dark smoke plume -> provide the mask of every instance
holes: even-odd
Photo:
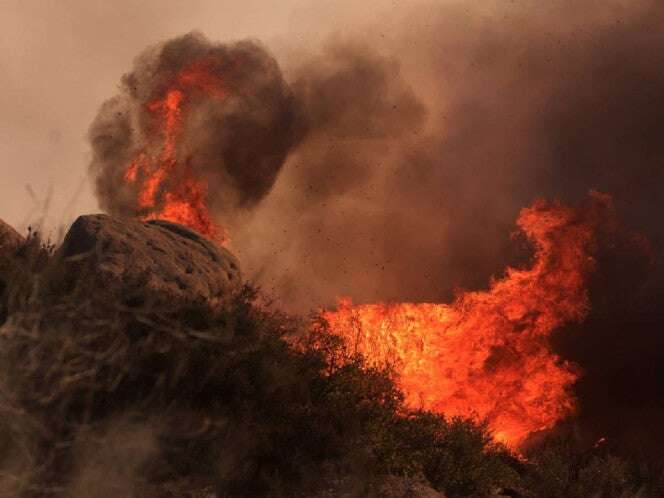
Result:
[[[194,92],[185,103],[187,113],[182,113],[182,133],[178,136],[176,154],[178,162],[193,171],[193,176],[206,180],[210,193],[209,202],[212,213],[229,216],[236,209],[255,205],[271,188],[288,152],[298,140],[299,135],[296,103],[274,58],[258,42],[244,41],[229,45],[211,43],[200,34],[192,33],[148,49],[136,60],[133,70],[123,77],[120,94],[103,105],[89,132],[93,153],[92,170],[96,177],[97,193],[102,208],[113,214],[124,216],[143,214],[136,192],[123,178],[128,166],[141,152],[157,143],[163,145],[149,110],[151,103],[163,98],[169,88],[174,85],[180,73],[193,63],[204,64],[213,78],[218,78],[227,94],[222,99],[214,98],[202,91]],[[168,179],[162,190],[169,190]]]
[[[333,304],[337,296],[350,295],[362,300],[381,299],[406,295],[413,290],[413,267],[422,268],[421,256],[434,253],[436,219],[426,218],[415,219],[412,205],[403,204],[399,198],[399,184],[404,181],[394,165],[404,152],[421,146],[423,128],[427,118],[426,106],[417,96],[402,74],[401,65],[395,57],[383,55],[364,43],[336,39],[291,71],[292,85],[305,117],[308,135],[291,155],[273,192],[251,217],[233,231],[240,257],[262,285],[292,309],[302,310],[321,304]],[[425,233],[428,240],[418,253],[406,249],[417,233]],[[414,169],[406,175],[420,175]]]
[[[378,300],[449,301],[456,288],[481,288],[515,258],[509,236],[519,210],[540,196],[575,203],[593,189],[611,194],[628,226],[644,230],[655,245],[662,235],[658,213],[662,211],[664,176],[658,123],[664,111],[660,95],[664,80],[659,53],[664,41],[658,29],[664,8],[652,2],[610,2],[600,7],[592,2],[551,2],[545,10],[526,2],[433,5],[404,14],[402,25],[387,43],[376,36],[375,48],[370,48],[371,32],[363,33],[366,46],[352,41],[333,42],[308,60],[287,64],[287,73],[309,126],[308,136],[291,153],[272,192],[249,219],[233,230],[235,247],[261,284],[293,308],[301,310],[318,305],[331,306],[338,295],[349,295],[358,303]]]

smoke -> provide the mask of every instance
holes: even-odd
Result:
[[[192,80],[199,91],[187,93],[186,112],[176,117],[183,120],[181,135],[177,137],[176,160],[196,178],[202,178],[212,194],[208,197],[211,211],[219,216],[231,216],[235,210],[256,204],[271,188],[288,152],[298,140],[298,121],[296,104],[275,60],[258,42],[244,41],[229,45],[210,43],[203,35],[192,33],[148,49],[136,59],[133,70],[123,77],[120,94],[106,102],[101,108],[89,132],[93,153],[91,168],[96,177],[97,194],[102,208],[113,214],[124,216],[145,215],[145,205],[141,205],[136,191],[124,178],[128,166],[140,153],[158,155],[154,149],[166,146],[151,114],[155,103],[166,98],[168,89],[173,86],[193,85],[181,73],[192,68],[192,62],[206,71],[201,80]],[[160,194],[173,190],[182,178],[175,175],[160,186]],[[146,206],[154,211],[159,205],[158,201],[155,206]]]
[[[109,422],[103,434],[97,435],[85,434],[84,430],[78,435],[73,445],[77,467],[65,495],[72,498],[108,498],[119,496],[132,498],[140,495],[137,491],[141,471],[146,467],[146,463],[158,456],[159,450],[156,430],[148,424],[133,424],[125,420]]]
[[[565,0],[542,6],[526,2],[437,5],[400,13],[397,32],[385,43],[368,27],[362,40],[376,39],[374,49],[348,43],[345,49],[326,48],[307,63],[296,63],[288,70],[300,95],[317,100],[317,108],[306,108],[320,126],[290,156],[273,191],[241,229],[236,248],[259,282],[292,309],[332,305],[339,296],[350,296],[355,302],[396,301],[448,302],[457,288],[481,289],[508,264],[522,264],[529,253],[508,237],[519,209],[541,196],[575,203],[592,189],[612,194],[618,218],[601,235],[597,272],[590,289],[592,311],[585,323],[559,331],[555,345],[564,358],[578,363],[584,373],[575,390],[579,400],[578,430],[588,444],[603,436],[619,445],[655,449],[664,444],[664,434],[658,421],[664,413],[664,340],[660,332],[664,326],[664,271],[662,266],[664,151],[660,124],[664,118],[664,35],[661,31],[664,5],[656,2],[569,2]]]
[[[661,265],[663,226],[659,214],[664,208],[662,157],[664,153],[659,124],[664,116],[662,54],[664,40],[660,28],[664,13],[662,3],[650,2],[569,3],[559,2],[542,12],[521,5],[499,21],[462,15],[438,18],[440,32],[461,18],[467,31],[434,52],[443,86],[448,86],[445,126],[441,124],[441,138],[410,155],[407,167],[429,172],[429,184],[421,188],[442,191],[450,203],[443,211],[453,221],[448,233],[454,234],[448,263],[439,265],[439,280],[452,273],[463,279],[462,285],[476,286],[478,281],[453,270],[467,265],[496,273],[509,254],[498,242],[517,204],[526,205],[534,195],[573,201],[592,188],[611,193],[621,221],[602,233],[596,276],[590,289],[592,311],[585,323],[560,331],[558,345],[563,357],[580,365],[584,374],[575,389],[579,400],[579,424],[588,443],[601,437],[641,450],[662,448],[664,433],[658,421],[664,413],[663,379],[664,273]],[[651,243],[645,246],[632,230],[644,234]],[[449,46],[464,48],[453,55],[447,50]],[[421,195],[428,205],[434,196]]]
[[[656,421],[664,412],[664,338],[662,249],[664,200],[664,142],[660,138],[664,109],[664,5],[654,1],[575,2],[560,0],[543,5],[519,0],[512,2],[423,3],[395,10],[391,31],[380,26],[351,27],[322,47],[299,48],[298,56],[281,60],[284,77],[273,59],[254,43],[220,47],[189,35],[147,51],[124,81],[122,95],[104,106],[91,131],[101,207],[117,214],[134,215],[135,201],[119,178],[141,143],[140,108],[183,62],[208,50],[232,53],[242,47],[262,63],[225,67],[224,77],[247,89],[233,95],[238,107],[225,102],[201,106],[202,119],[192,126],[184,152],[213,182],[211,205],[231,230],[233,249],[243,261],[244,272],[291,311],[332,305],[339,296],[348,296],[358,303],[381,300],[447,302],[458,288],[482,289],[509,264],[523,263],[529,254],[508,238],[519,210],[541,196],[574,203],[594,189],[611,194],[622,222],[604,233],[595,281],[590,292],[592,311],[586,323],[560,331],[557,346],[564,358],[578,363],[585,374],[577,386],[580,424],[586,437],[631,438],[635,432],[664,436]],[[624,226],[643,234],[650,242],[647,248]]]
[[[611,193],[629,225],[650,231],[650,238],[662,236],[649,214],[664,202],[659,187],[664,176],[658,162],[661,147],[656,124],[662,102],[656,98],[664,82],[656,54],[664,41],[656,28],[662,9],[654,4],[610,4],[595,10],[590,2],[572,4],[560,1],[543,10],[524,2],[497,5],[495,11],[467,2],[399,13],[404,20],[390,42],[375,41],[375,47],[338,39],[305,62],[289,63],[288,74],[315,130],[291,154],[272,193],[259,207],[256,215],[239,228],[235,246],[245,264],[254,267],[260,283],[295,309],[332,305],[339,295],[351,295],[355,301],[395,300],[448,301],[456,288],[479,288],[521,254],[514,254],[509,236],[519,210],[541,196],[575,203],[592,189]]]
[[[389,292],[389,285],[394,295],[407,293],[407,255],[398,253],[407,245],[406,233],[417,233],[420,227],[406,226],[404,205],[391,203],[389,183],[394,181],[393,161],[405,148],[417,146],[418,135],[426,121],[426,108],[402,76],[398,60],[378,53],[368,46],[357,42],[335,40],[292,72],[293,88],[306,118],[307,136],[290,157],[281,177],[270,196],[259,206],[255,215],[233,229],[234,244],[248,269],[257,276],[257,281],[293,309],[305,309],[313,305],[333,302],[335,298],[354,289],[353,295],[361,299],[376,298]]]

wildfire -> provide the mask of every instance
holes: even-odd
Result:
[[[594,264],[590,254],[593,243],[593,224],[579,211],[557,204],[548,204],[541,201],[521,212],[517,224],[535,248],[532,267],[524,269],[508,268],[504,277],[490,282],[489,290],[460,293],[452,304],[405,303],[353,305],[349,299],[340,300],[336,311],[324,311],[323,315],[334,332],[342,336],[372,364],[392,364],[396,370],[409,407],[427,409],[450,416],[468,416],[486,420],[496,439],[516,448],[532,433],[549,428],[574,411],[575,403],[569,389],[580,374],[574,364],[562,361],[551,349],[548,338],[552,331],[567,322],[582,320],[590,308],[584,283]],[[594,193],[595,201],[606,202],[608,198]]]
[[[170,87],[159,97],[147,104],[147,109],[153,120],[155,131],[148,138],[149,142],[129,165],[123,175],[124,181],[137,187],[138,205],[144,213],[141,217],[145,219],[163,219],[183,224],[221,243],[225,238],[220,227],[212,221],[206,201],[207,184],[204,179],[196,177],[186,163],[178,160],[177,147],[182,130],[184,118],[192,97],[201,94],[209,98],[223,99],[227,94],[222,80],[213,72],[215,61],[203,59],[190,64],[178,73]]]
[[[508,268],[503,278],[491,280],[488,290],[462,293],[450,304],[426,303],[390,303],[355,305],[348,299],[341,299],[336,310],[322,313],[334,332],[342,336],[372,364],[393,364],[409,407],[432,410],[450,416],[469,416],[487,420],[496,438],[516,448],[532,433],[550,428],[573,411],[576,405],[569,389],[579,376],[578,368],[561,360],[550,348],[549,335],[566,322],[583,320],[589,308],[585,282],[594,262],[590,255],[593,243],[593,221],[582,212],[562,205],[539,202],[520,213],[517,224],[534,246],[534,259],[529,269]],[[221,229],[212,221],[207,202],[208,185],[204,178],[194,173],[179,146],[189,111],[197,98],[224,99],[228,93],[214,59],[201,59],[184,66],[144,109],[154,124],[145,144],[123,172],[123,180],[135,189],[137,205],[143,219],[161,218],[183,224],[219,242],[225,241]],[[595,193],[594,199],[605,203],[607,198]]]

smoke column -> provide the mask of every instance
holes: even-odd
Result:
[[[93,151],[91,168],[97,179],[97,192],[102,209],[119,216],[172,218],[176,221],[187,221],[191,218],[203,218],[197,227],[209,234],[207,208],[218,217],[229,217],[237,210],[255,205],[271,188],[289,150],[298,141],[296,104],[275,60],[261,45],[251,41],[239,42],[232,45],[212,44],[199,34],[192,33],[146,50],[136,61],[133,70],[123,77],[120,94],[103,105],[89,133]],[[191,211],[175,216],[167,216],[180,208]],[[183,206],[187,199],[196,196],[205,197]]]

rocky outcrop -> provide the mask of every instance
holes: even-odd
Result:
[[[444,494],[430,487],[419,480],[411,478],[394,476],[388,476],[379,486],[376,494],[377,498],[445,498]]]
[[[12,265],[12,258],[17,249],[24,243],[25,239],[19,235],[17,231],[0,219],[0,325],[4,324],[7,318],[7,290],[9,275]]]
[[[158,220],[146,222],[116,219],[105,215],[80,216],[73,224],[66,235],[63,243],[56,253],[47,276],[47,291],[54,296],[74,296],[80,299],[92,297],[131,308],[156,308],[175,312],[191,308],[213,310],[224,304],[241,286],[241,276],[237,259],[229,252],[182,225]]]
[[[9,252],[13,251],[24,242],[24,238],[12,227],[0,219],[0,258],[4,256]]]
[[[363,476],[353,475],[348,475],[340,478],[336,477],[326,486],[326,490],[314,495],[318,498],[349,498],[360,496],[371,498],[445,498],[445,494],[432,488],[423,476],[415,477],[388,475],[380,476],[367,482]]]
[[[11,255],[8,318],[0,329],[0,382],[3,388],[0,411],[0,441],[6,454],[29,455],[28,471],[15,478],[16,485],[38,490],[31,494],[42,496],[42,490],[76,485],[63,496],[128,496],[122,488],[95,485],[99,475],[112,475],[119,468],[129,480],[131,467],[155,456],[145,467],[156,469],[176,452],[189,464],[225,427],[227,411],[212,407],[224,382],[218,361],[225,347],[233,338],[235,293],[243,287],[237,261],[229,252],[184,227],[161,221],[145,222],[95,215],[78,217],[55,252],[37,236],[32,236]],[[151,430],[168,435],[153,443]],[[163,445],[169,450],[153,455],[151,448]],[[163,490],[158,496],[185,496]],[[212,481],[208,478],[200,488],[208,489]],[[14,463],[0,470],[14,472]],[[168,469],[185,467],[177,463]],[[189,453],[192,440],[196,448]],[[155,469],[160,476],[169,474]]]

